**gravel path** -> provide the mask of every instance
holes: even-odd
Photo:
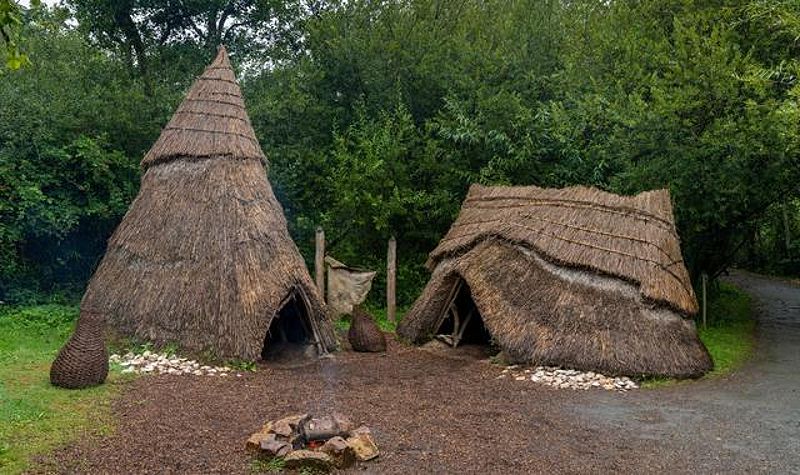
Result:
[[[163,375],[137,378],[114,404],[118,427],[110,437],[88,437],[43,459],[35,471],[54,473],[250,473],[250,459],[244,450],[244,440],[265,421],[300,412],[329,412],[335,409],[372,428],[382,456],[353,470],[360,473],[573,473],[633,472],[706,473],[800,473],[800,444],[800,288],[747,274],[738,274],[731,279],[757,297],[759,305],[759,357],[728,379],[678,385],[664,389],[626,392],[558,390],[499,376],[503,369],[481,361],[447,358],[390,341],[388,356],[342,352],[336,358],[289,369],[264,368],[239,378]]]
[[[728,280],[753,295],[758,319],[756,356],[738,372],[722,380],[697,382],[664,389],[629,393],[622,397],[598,393],[575,401],[574,410],[587,418],[592,427],[606,427],[609,431],[629,433],[640,442],[652,440],[641,455],[641,465],[653,471],[723,473],[800,473],[800,287],[779,280],[737,271]]]

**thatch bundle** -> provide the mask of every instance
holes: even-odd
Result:
[[[140,191],[108,244],[107,252],[88,286],[82,305],[103,311],[114,330],[158,343],[174,342],[191,351],[208,350],[222,357],[259,358],[272,319],[287,302],[299,300],[305,308],[312,332],[308,339],[322,351],[333,350],[336,344],[332,325],[299,251],[289,236],[282,208],[274,196],[265,172],[265,159],[251,125],[226,52],[222,47],[216,59],[196,82],[142,163],[143,173]]]
[[[354,351],[363,352],[382,352],[386,351],[386,341],[385,336],[369,314],[364,311],[360,306],[355,306],[352,313],[352,319],[350,328],[348,332],[348,339]]]
[[[698,338],[691,318],[698,306],[680,252],[668,191],[662,189],[626,198],[583,186],[556,190],[533,187],[488,187],[472,186],[458,219],[427,262],[434,275],[397,330],[400,335],[420,344],[436,332],[444,320],[455,289],[463,278],[488,331],[512,361],[564,366],[613,374],[691,377],[703,374],[713,366],[707,351]]]
[[[50,380],[52,385],[72,389],[79,389],[97,385],[103,383],[107,376],[109,367],[107,350],[105,343],[105,320],[101,314],[81,311],[74,333],[59,352],[50,369]]]

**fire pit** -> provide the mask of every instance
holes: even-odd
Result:
[[[345,468],[354,464],[356,460],[363,461],[371,460],[378,456],[378,449],[373,440],[370,429],[363,425],[357,428],[344,416],[336,413],[317,417],[306,414],[302,414],[266,422],[261,430],[251,435],[246,444],[247,449],[259,457],[268,459],[283,458],[286,469],[301,469],[305,467],[326,470],[334,467]]]

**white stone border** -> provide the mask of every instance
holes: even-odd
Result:
[[[203,365],[194,360],[152,352],[147,350],[140,354],[129,352],[123,355],[115,354],[110,355],[109,362],[113,364],[118,364],[123,368],[121,374],[162,374],[229,377],[234,374],[238,377],[242,377],[242,373],[234,372],[232,368],[224,366],[213,366]]]
[[[575,370],[541,366],[529,368],[523,368],[518,365],[512,365],[503,369],[497,379],[512,378],[516,381],[529,381],[559,389],[583,390],[600,389],[624,392],[639,388],[638,384],[629,377],[611,377],[590,371],[586,372]]]

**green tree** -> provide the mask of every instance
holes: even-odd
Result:
[[[78,33],[65,26],[46,22],[47,28],[31,23],[25,31],[30,53],[38,59],[30,66],[0,80],[0,301],[20,294],[20,290],[47,291],[82,286],[93,269],[109,235],[124,212],[137,187],[137,162],[156,137],[168,113],[175,105],[171,96],[162,95],[155,104],[146,100],[140,83],[130,78],[123,65],[87,45]]]
[[[81,31],[95,44],[117,54],[124,59],[132,71],[136,71],[149,90],[155,81],[170,82],[186,77],[207,62],[207,58],[222,44],[226,45],[233,56],[240,60],[260,64],[279,61],[299,49],[300,31],[298,24],[308,13],[324,7],[324,2],[312,2],[311,6],[300,0],[285,1],[271,0],[169,0],[68,0],[67,4],[73,9]]]
[[[25,16],[23,11],[19,4],[13,0],[0,0],[0,39],[5,52],[5,63],[7,68],[11,70],[15,70],[30,64],[29,57],[20,50],[20,37],[25,21]],[[40,6],[40,0],[32,0],[31,5],[35,8]]]

